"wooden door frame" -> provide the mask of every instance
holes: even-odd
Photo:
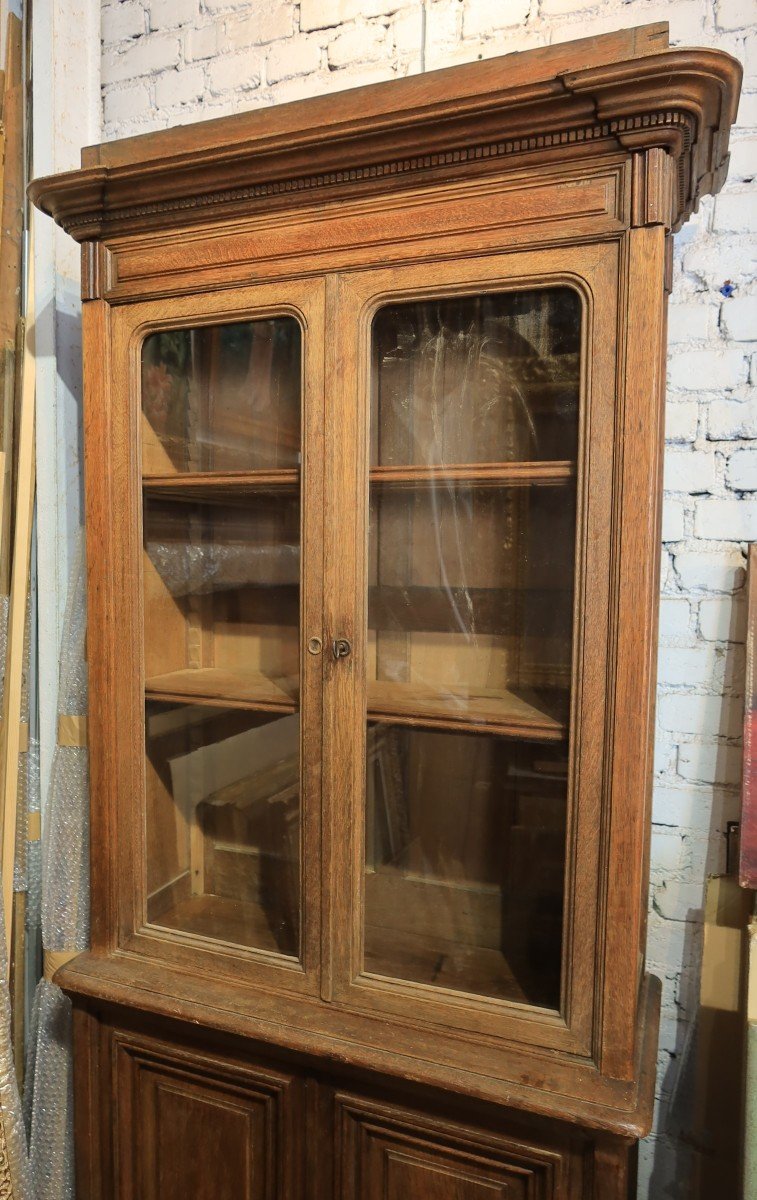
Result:
[[[617,239],[577,246],[503,253],[501,244],[486,255],[455,263],[378,268],[335,278],[330,285],[328,324],[335,332],[327,371],[325,581],[327,635],[348,637],[354,646],[350,660],[325,662],[324,713],[324,819],[326,860],[330,863],[332,908],[323,930],[333,946],[332,977],[324,980],[324,995],[357,1010],[383,1011],[396,1017],[466,1029],[479,1034],[591,1057],[595,1048],[597,999],[601,988],[602,903],[600,889],[603,832],[610,818],[607,782],[610,752],[605,712],[611,689],[608,668],[612,629],[611,604],[614,445],[618,436],[616,384],[621,246]],[[359,976],[365,733],[365,632],[367,625],[367,459],[369,414],[369,331],[373,313],[384,304],[417,298],[555,286],[571,286],[581,294],[583,311],[581,411],[578,457],[575,597],[571,731],[572,763],[567,836],[564,955],[566,965],[560,1013],[418,985]]]
[[[320,938],[320,754],[322,711],[321,657],[307,653],[307,641],[322,631],[323,306],[325,289],[322,279],[310,279],[115,306],[85,305],[86,316],[97,318],[104,353],[108,346],[110,379],[88,386],[87,497],[90,629],[95,631],[100,646],[90,658],[94,739],[99,747],[92,810],[92,844],[108,856],[92,855],[93,895],[107,898],[113,913],[94,915],[93,949],[136,953],[147,959],[277,989],[313,995],[318,993]],[[302,961],[146,925],[144,902],[144,675],[143,656],[141,444],[140,429],[140,349],[146,335],[157,330],[279,316],[294,315],[303,330],[302,354],[300,647],[301,791],[300,860]],[[97,344],[90,325],[87,344]]]

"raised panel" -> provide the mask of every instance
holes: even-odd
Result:
[[[196,1200],[214,1200],[218,1197],[237,1196],[242,1200],[265,1194],[265,1188],[256,1187],[261,1163],[265,1169],[262,1114],[255,1104],[235,1104],[221,1094],[214,1095],[211,1090],[174,1085],[155,1077],[148,1086],[155,1130],[155,1155],[152,1163],[145,1163],[145,1196],[159,1196],[163,1200],[182,1200],[191,1195]]]
[[[567,1138],[548,1137],[545,1143],[531,1141],[521,1128],[511,1133],[471,1126],[352,1096],[337,1095],[337,1200],[562,1200],[583,1195],[583,1148]]]
[[[301,1121],[294,1117],[299,1107],[299,1081],[284,1073],[216,1057],[114,1034],[114,1094],[118,1200],[260,1200],[282,1200],[296,1197],[300,1191]]]
[[[529,1185],[529,1179],[534,1180],[532,1171],[504,1167],[488,1178],[465,1169],[465,1164],[452,1161],[443,1161],[444,1156],[437,1153],[437,1161],[427,1161],[419,1153],[407,1154],[387,1152],[384,1158],[384,1194],[387,1200],[527,1200],[533,1192]]]

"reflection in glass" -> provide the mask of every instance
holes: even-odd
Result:
[[[151,334],[143,348],[143,581],[146,785],[146,912],[148,922],[177,931],[295,958],[300,956],[300,802],[299,663],[300,487],[296,467],[300,449],[300,331],[293,318],[282,318]],[[229,480],[226,471],[261,472]]]
[[[178,472],[215,472],[294,467],[299,464],[300,436],[300,326],[293,317],[284,316],[263,320],[155,332],[147,337],[142,348],[143,468],[146,475],[166,475]]]
[[[299,921],[299,803],[298,788],[299,720],[297,714],[279,717],[230,708],[148,701],[146,708],[147,858],[147,919],[151,924],[291,956],[298,955]]]
[[[449,464],[573,459],[576,451],[579,368],[580,303],[578,295],[567,287],[391,305],[379,310],[373,324],[374,371],[372,397],[371,460],[374,465]]]
[[[558,288],[391,305],[377,312],[373,327],[367,686],[368,731],[364,970],[372,974],[546,1007],[559,1007],[573,616],[581,301],[573,290]]]

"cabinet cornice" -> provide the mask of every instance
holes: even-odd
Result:
[[[729,128],[734,118],[742,70],[735,59],[720,51],[674,49],[543,77],[544,53],[536,52],[531,72],[525,71],[528,56],[510,56],[306,101],[207,123],[197,138],[192,127],[146,135],[102,148],[101,160],[74,172],[36,180],[29,189],[33,201],[79,241],[126,235],[160,227],[223,221],[252,209],[297,207],[317,196],[328,203],[365,190],[384,191],[423,180],[447,180],[482,169],[491,161],[519,166],[574,154],[589,159],[612,153],[660,148],[675,161],[676,179],[669,223],[675,229],[695,210],[702,195],[717,192],[726,176]],[[492,82],[510,77],[519,58],[519,82],[492,88]],[[412,82],[414,102],[405,107],[404,96]],[[467,94],[459,95],[461,71],[468,82]]]

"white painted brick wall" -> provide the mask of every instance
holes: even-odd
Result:
[[[102,6],[102,88],[105,137],[112,138],[327,92],[428,69],[657,20],[669,20],[672,44],[717,45],[745,63],[745,89],[733,138],[731,173],[722,196],[704,202],[701,211],[676,239],[674,289],[670,309],[670,346],[656,775],[654,800],[648,962],[663,981],[663,1013],[655,1131],[641,1147],[640,1198],[688,1198],[693,1155],[689,1085],[678,1086],[692,1051],[697,1002],[703,892],[707,875],[724,869],[724,824],[738,815],[739,749],[744,637],[744,541],[757,537],[757,409],[753,386],[757,377],[757,207],[754,182],[757,165],[757,26],[752,0],[425,0],[243,0],[123,0]]]

